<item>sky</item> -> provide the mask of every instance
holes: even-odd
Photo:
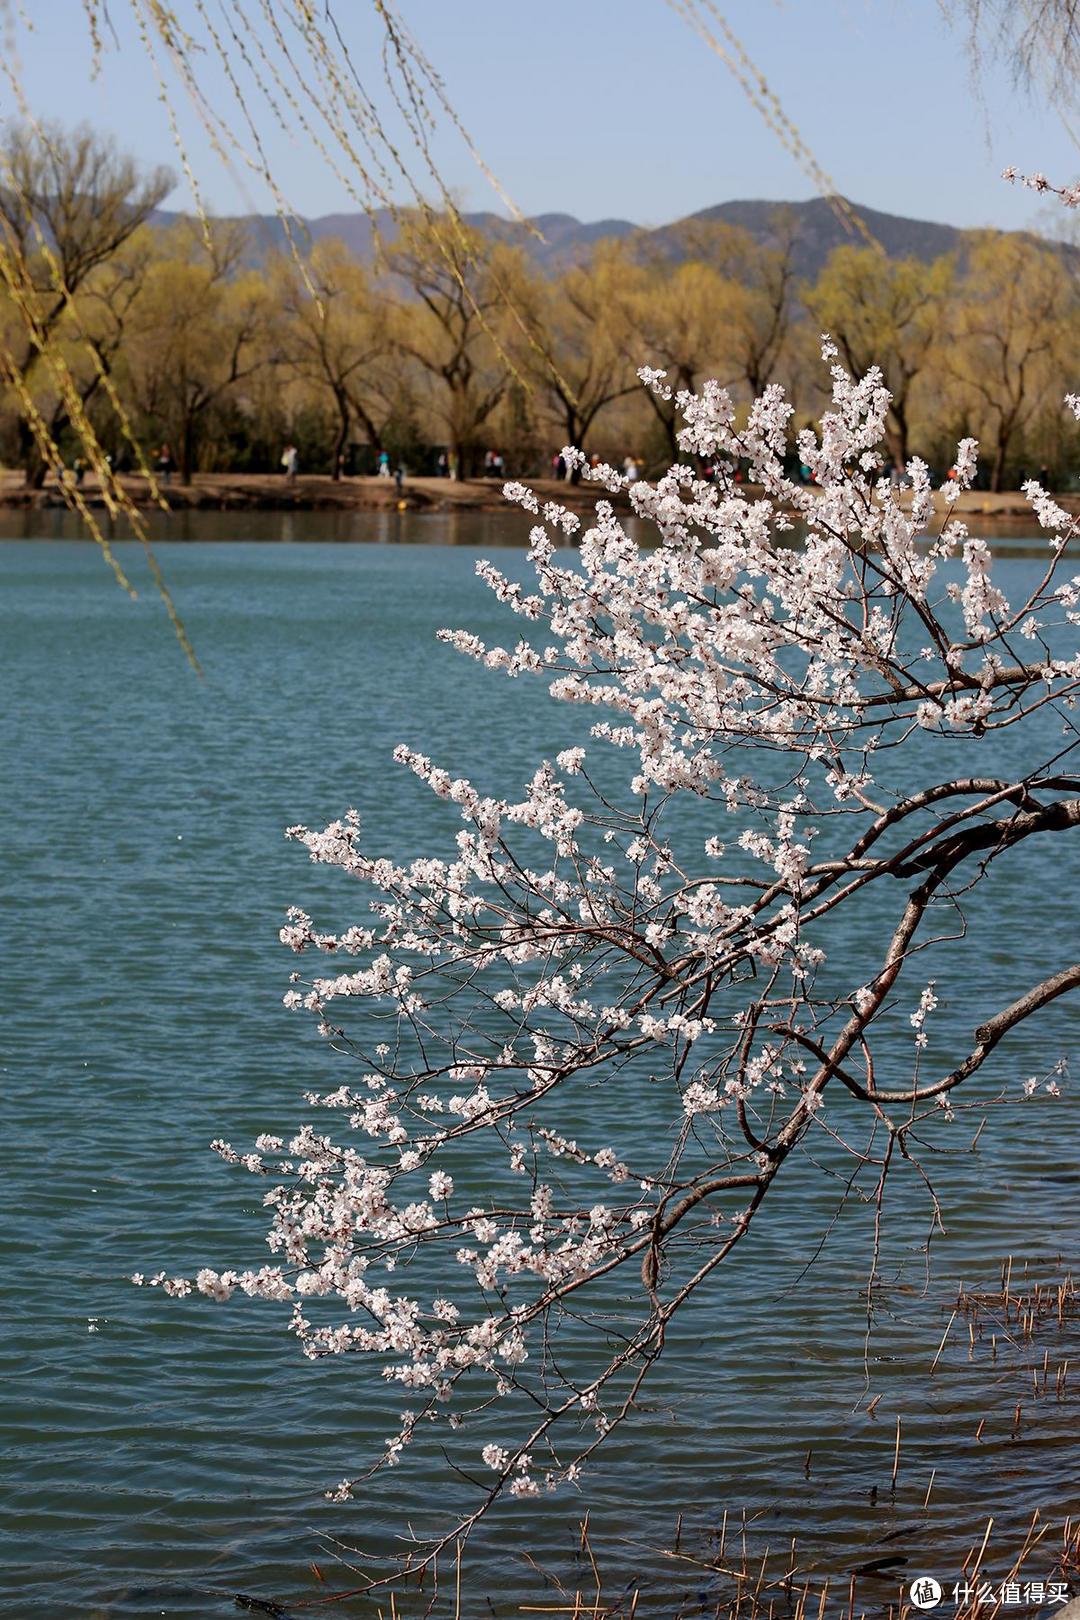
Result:
[[[617,217],[655,226],[736,197],[801,201],[819,190],[769,128],[724,65],[665,0],[398,0],[398,8],[445,83],[449,97],[486,162],[524,213],[566,212],[587,220]],[[1058,111],[1014,85],[1010,67],[989,39],[979,73],[973,72],[964,25],[951,26],[934,0],[727,0],[724,14],[819,163],[846,197],[872,208],[962,226],[1035,227],[1066,235],[1070,218],[1030,192],[1000,180],[1006,163],[1068,183],[1080,175],[1080,151]],[[95,78],[81,0],[39,0],[32,33],[16,32],[19,72],[34,117],[93,124],[146,162],[178,166],[165,108],[131,19],[138,0],[108,0],[107,52]],[[293,210],[308,217],[356,209],[346,187],[309,142],[278,130],[266,109],[255,117],[277,182]],[[181,91],[174,99],[185,142],[206,201],[217,214],[271,210],[266,186],[242,167],[222,165],[194,107]],[[336,0],[336,15],[353,62],[380,106],[388,103],[379,65],[381,31],[370,0]],[[438,169],[465,208],[505,211],[456,132],[445,126],[433,139]],[[254,27],[261,0],[207,0],[205,13],[220,27],[230,8]],[[206,77],[215,108],[233,106],[224,76],[209,66]],[[199,30],[199,0],[173,0],[178,20]],[[189,208],[191,194],[180,184],[169,205]],[[284,15],[287,0],[264,0]]]

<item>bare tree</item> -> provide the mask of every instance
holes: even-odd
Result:
[[[125,383],[144,420],[174,443],[182,480],[189,483],[196,468],[206,423],[213,410],[242,390],[272,358],[268,284],[259,272],[243,269],[248,239],[240,226],[216,226],[208,252],[201,233],[193,224],[181,223],[159,241],[157,254],[142,281],[124,357]]]
[[[386,300],[377,293],[366,270],[340,242],[319,242],[305,276],[293,259],[281,259],[271,275],[273,298],[285,320],[280,334],[281,360],[286,372],[312,397],[331,400],[337,423],[331,466],[332,477],[338,480],[353,423],[359,423],[371,448],[381,450],[386,424],[400,393],[400,368],[389,367],[392,346]]]
[[[850,370],[861,375],[874,363],[881,367],[891,395],[888,435],[893,461],[900,466],[906,465],[911,451],[913,406],[919,386],[941,354],[941,340],[949,315],[955,267],[952,257],[941,257],[928,265],[911,258],[890,261],[871,248],[845,245],[834,250],[816,283],[805,293],[805,302],[815,321],[835,339]]]
[[[605,407],[637,390],[636,375],[628,358],[625,337],[627,292],[638,274],[618,242],[600,242],[586,263],[569,268],[555,283],[533,283],[528,290],[520,345],[523,369],[532,377],[564,444],[582,449],[596,420]]]
[[[748,230],[719,221],[688,219],[677,228],[676,239],[684,251],[712,267],[729,285],[729,304],[724,317],[725,343],[740,379],[756,399],[774,379],[785,354],[794,305],[795,254],[798,238],[796,221],[790,210],[778,206],[770,217],[768,238],[760,243]]]
[[[511,377],[501,339],[508,305],[508,288],[522,273],[520,253],[493,243],[448,215],[434,220],[414,216],[404,219],[397,240],[384,251],[384,269],[406,296],[398,300],[392,333],[399,352],[409,358],[426,380],[425,397],[434,433],[450,446],[464,477],[470,472],[483,430],[507,392]]]
[[[963,18],[968,26],[973,60],[978,68],[989,44],[996,60],[1006,55],[1011,59],[1017,80],[1031,89],[1044,88],[1067,101],[1074,101],[1080,73],[1080,7],[1075,0],[941,0],[942,11],[949,19]]]
[[[45,356],[65,320],[86,347],[92,362],[83,397],[95,390],[110,353],[78,318],[80,295],[96,275],[96,297],[102,297],[101,274],[170,192],[174,179],[164,167],[143,175],[134,159],[118,152],[113,142],[83,127],[69,133],[52,124],[33,130],[19,124],[9,128],[0,155],[0,273],[23,321],[22,346],[11,363],[26,389],[33,391]],[[40,484],[45,468],[29,422],[20,417],[20,454],[28,484]],[[66,408],[53,403],[50,424],[54,439],[67,423]]]
[[[994,491],[1002,490],[1018,439],[1038,412],[1061,393],[1070,380],[1063,361],[1071,352],[1077,317],[1076,286],[1060,253],[1021,236],[973,232],[967,270],[957,298],[954,330],[947,354],[974,429],[992,448],[989,483]]]

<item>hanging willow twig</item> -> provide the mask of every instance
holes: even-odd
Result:
[[[728,21],[713,0],[665,0],[668,4],[724,63],[750,102],[762,117],[768,127],[819,191],[849,235],[861,237],[865,244],[883,253],[884,249],[857,211],[839,191],[835,182],[814,155],[799,130],[785,112],[779,98],[759,68],[755,65]],[[704,7],[712,17],[726,44],[720,41],[699,8]]]

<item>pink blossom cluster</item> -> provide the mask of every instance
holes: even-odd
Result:
[[[1012,184],[1019,183],[1041,195],[1047,193],[1057,196],[1063,205],[1070,208],[1080,205],[1080,183],[1074,183],[1063,186],[1053,185],[1042,172],[1037,171],[1030,174],[1019,172],[1013,165],[1009,165],[1002,172],[1002,178]]]

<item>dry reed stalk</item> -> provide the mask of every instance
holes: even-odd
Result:
[[[932,1375],[936,1369],[950,1331],[960,1308],[959,1304],[954,1309],[944,1332],[933,1361],[929,1370]]]

